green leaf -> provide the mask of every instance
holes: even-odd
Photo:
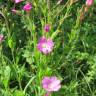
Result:
[[[9,84],[11,70],[9,66],[6,66],[5,71],[4,69],[4,74],[3,83],[6,89],[8,86],[8,82]]]
[[[23,92],[18,90],[15,90],[14,94],[13,92],[13,96],[24,96]]]
[[[13,49],[15,46],[15,42],[12,36],[8,41],[8,44],[11,49]]]
[[[96,0],[94,0],[94,3],[96,3]]]

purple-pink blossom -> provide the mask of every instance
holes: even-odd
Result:
[[[50,25],[48,24],[47,23],[44,27],[44,31],[47,32],[51,31],[50,30]]]
[[[19,3],[23,1],[24,0],[15,0],[15,3]]]
[[[23,8],[24,11],[30,11],[32,9],[32,5],[29,3],[27,3]]]
[[[0,44],[4,39],[4,37],[1,33],[0,38]]]
[[[95,1],[93,0],[86,0],[86,5],[88,6],[92,6],[93,2]]]
[[[44,89],[48,92],[58,91],[61,87],[61,83],[60,85],[61,81],[59,79],[58,80],[56,76],[51,76],[53,77],[44,77],[42,81],[42,85]]]
[[[51,52],[52,52],[54,44],[55,43],[51,40],[53,39],[46,39],[45,37],[41,37],[37,45],[38,50],[45,54],[47,54]]]

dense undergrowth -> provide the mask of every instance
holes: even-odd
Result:
[[[96,96],[96,6],[95,2],[90,6],[86,5],[86,0],[64,0],[61,3],[60,0],[25,0],[21,2],[16,4],[13,0],[0,0],[0,34],[3,38],[0,37],[0,96],[48,96],[46,95],[55,96]],[[47,76],[47,77],[56,76],[61,82],[61,88],[56,92],[50,92],[48,95],[46,89],[44,90],[42,83],[43,78]],[[43,42],[40,42],[40,38],[42,39],[43,37],[49,40],[53,44],[46,45],[42,45]],[[24,10],[23,6],[28,3],[29,1],[32,7],[29,11]],[[46,28],[46,24],[49,29],[44,29],[44,25]],[[45,47],[44,51],[41,47]],[[49,48],[46,52],[46,48]],[[39,47],[39,43],[41,44]],[[14,9],[15,11],[11,10]]]

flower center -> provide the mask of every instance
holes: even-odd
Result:
[[[43,48],[47,48],[48,47],[47,44],[44,43],[42,46]]]

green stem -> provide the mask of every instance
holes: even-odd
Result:
[[[35,78],[35,76],[31,78],[25,87],[23,93],[26,94],[24,93],[28,90],[27,89],[32,82]]]
[[[20,90],[22,91],[23,90],[22,87],[20,78],[18,79]]]

